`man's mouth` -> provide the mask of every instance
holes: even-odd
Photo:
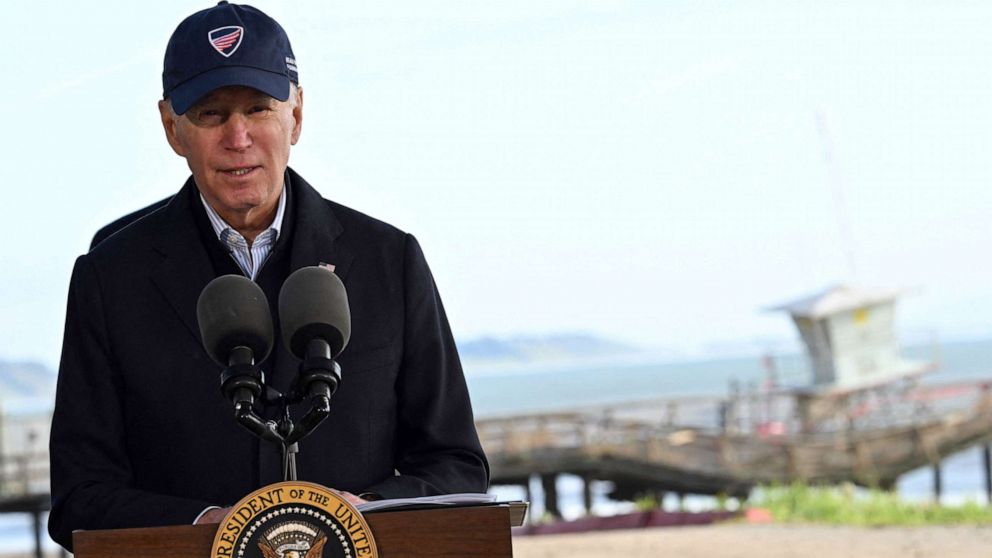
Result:
[[[244,176],[252,172],[259,167],[253,166],[251,167],[243,167],[228,169],[224,169],[222,172],[227,175],[235,177],[239,177]]]

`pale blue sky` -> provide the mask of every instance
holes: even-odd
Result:
[[[991,4],[987,2],[659,1],[486,1],[348,2],[268,0],[254,3],[284,24],[293,42],[306,99],[304,132],[290,163],[326,196],[410,230],[423,242],[458,337],[583,330],[639,344],[692,351],[715,339],[793,336],[787,319],[758,309],[839,281],[921,288],[902,305],[902,328],[948,335],[989,333],[992,322],[992,264],[987,263],[992,203]],[[0,359],[33,358],[54,366],[58,360],[66,289],[72,263],[99,225],[178,190],[188,171],[165,143],[156,112],[164,44],[180,19],[210,2],[24,2],[8,4],[0,35],[4,117],[0,179],[9,202],[0,229],[4,249],[0,280]],[[817,114],[822,115],[834,151],[836,182],[842,186],[856,272],[848,269]]]

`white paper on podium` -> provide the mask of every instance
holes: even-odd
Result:
[[[484,493],[459,493],[431,496],[377,500],[359,504],[355,507],[361,512],[366,512],[411,506],[449,506],[483,504],[496,502],[496,496]]]

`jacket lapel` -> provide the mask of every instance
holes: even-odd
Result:
[[[163,259],[152,275],[152,280],[169,304],[197,341],[201,340],[196,311],[196,305],[201,291],[213,278],[213,267],[204,247],[193,218],[190,203],[192,196],[190,190],[195,188],[191,178],[179,193],[162,210],[163,227],[152,243],[153,248]]]
[[[343,231],[343,227],[326,201],[310,185],[290,168],[288,174],[293,189],[293,193],[297,198],[297,209],[293,243],[291,250],[291,271],[304,267],[318,265],[324,263],[333,265],[335,274],[344,282],[354,257],[341,242],[334,242]]]

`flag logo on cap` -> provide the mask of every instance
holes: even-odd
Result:
[[[225,57],[230,57],[238,48],[242,41],[244,29],[239,26],[226,26],[211,30],[208,34],[208,40],[215,50]]]

